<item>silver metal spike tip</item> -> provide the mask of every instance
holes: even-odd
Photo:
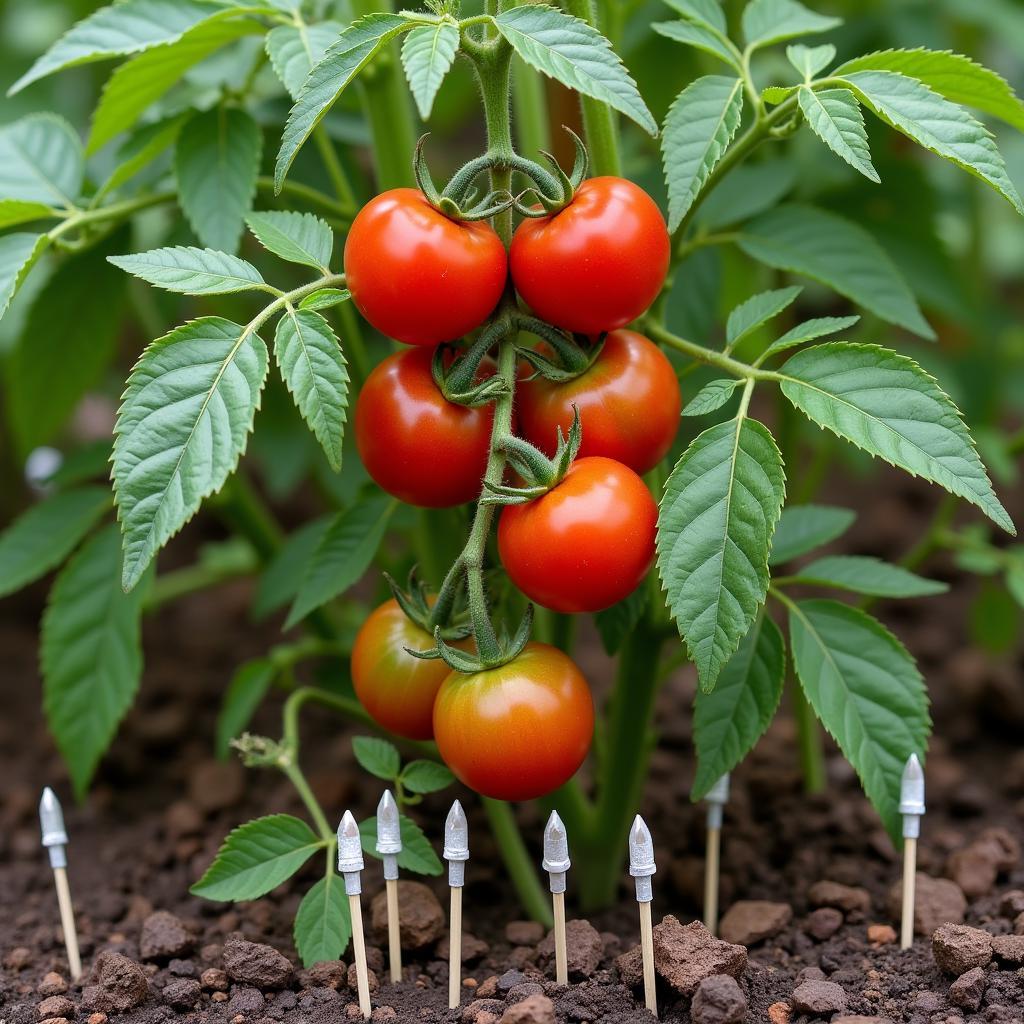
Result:
[[[730,795],[730,774],[725,772],[708,791],[704,798],[707,805],[707,829],[721,829],[723,821],[723,813],[724,805],[728,803]]]
[[[403,846],[401,837],[400,818],[397,804],[390,790],[385,790],[378,805],[376,821],[377,825],[376,852],[382,857],[385,881],[398,880],[398,870],[397,855],[402,852]]]
[[[46,787],[43,792],[39,807],[42,845],[48,849],[51,868],[63,868],[67,865],[65,848],[68,842],[63,816],[62,808],[58,799],[50,787]]]
[[[337,830],[338,858],[338,870],[344,875],[346,895],[358,895],[361,891],[360,873],[364,867],[361,838],[357,822],[351,812],[346,810]]]
[[[468,837],[468,823],[460,801],[455,799],[445,821],[443,857],[449,864],[449,886],[460,887],[464,885],[465,863],[469,858]]]
[[[925,812],[925,783],[923,770],[917,755],[912,753],[907,761],[902,775],[899,810],[903,818],[903,838],[917,838],[920,833],[920,818]]]
[[[571,865],[569,854],[566,830],[560,817],[554,809],[550,815],[544,831],[542,868],[549,873],[549,885],[551,893],[566,892],[566,874]]]
[[[637,815],[630,831],[629,842],[629,873],[635,879],[636,896],[637,902],[651,902],[653,898],[651,877],[656,871],[653,843],[650,831],[641,817]]]

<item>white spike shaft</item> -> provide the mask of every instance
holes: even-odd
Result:
[[[901,949],[909,949],[913,943],[915,904],[917,844],[917,838],[906,838],[904,842],[902,900],[901,935]]]
[[[462,886],[451,886],[450,891],[451,898],[450,907],[449,965],[449,1009],[455,1009],[459,1007],[461,1000],[462,935]]]
[[[73,980],[78,981],[82,974],[81,961],[70,891],[65,867],[57,867],[53,869],[58,900],[61,923],[68,959],[70,972]]]
[[[709,932],[716,935],[718,923],[721,829],[709,827],[707,832],[704,889],[704,923]]]
[[[567,960],[567,943],[564,892],[552,892],[553,907],[556,971],[556,984],[563,985],[568,985]]]
[[[394,879],[386,879],[386,892],[388,925],[390,973],[392,984],[399,984],[402,979],[402,968],[400,930],[400,918],[398,892],[398,882]]]
[[[350,893],[348,897],[350,912],[353,948],[355,957],[358,999],[360,1010],[364,1019],[369,1020],[372,1012],[369,989],[368,971],[360,895]]]
[[[656,992],[653,943],[652,911],[650,902],[639,902],[644,991],[646,1008],[657,1017],[658,1013]]]

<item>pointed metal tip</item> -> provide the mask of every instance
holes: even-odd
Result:
[[[385,790],[378,805],[376,822],[377,828],[376,850],[379,855],[396,855],[402,852],[400,817],[397,804],[390,790]]]
[[[725,773],[720,777],[708,791],[704,798],[707,803],[724,805],[728,802],[730,795],[730,773]]]
[[[350,839],[359,835],[358,825],[350,810],[346,810],[338,827],[337,833],[339,840],[343,839]]]
[[[45,787],[40,800],[39,809],[40,822],[42,837],[42,844],[49,847],[67,845],[68,841],[63,816],[62,807],[55,793],[50,787]]]
[[[637,814],[630,832],[629,843],[630,873],[633,877],[653,874],[656,869],[654,858],[653,840],[649,829],[641,816]]]
[[[545,838],[550,835],[565,834],[565,828],[561,819],[556,810],[552,810],[545,827]]]
[[[455,798],[446,819],[446,827],[458,827],[459,823],[465,821],[465,814],[462,806],[459,800]]]
[[[343,873],[358,872],[363,870],[362,842],[357,822],[351,812],[346,810],[337,831],[338,849],[338,870]]]
[[[465,860],[469,858],[468,839],[468,823],[461,804],[457,798],[453,803],[445,821],[443,857],[448,860]]]
[[[553,810],[550,815],[543,836],[543,854],[542,869],[548,872],[557,874],[567,872],[571,865],[568,848],[567,835],[563,822],[557,812]]]
[[[925,811],[925,783],[923,769],[915,752],[908,757],[901,779],[900,804],[899,811],[904,815],[923,815]]]

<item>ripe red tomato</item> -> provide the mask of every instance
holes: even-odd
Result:
[[[507,254],[497,234],[487,222],[456,222],[436,210],[417,189],[399,188],[379,194],[358,212],[348,233],[344,253],[346,284],[359,311],[380,332],[406,344],[431,346],[457,339],[480,325],[495,308],[503,292],[507,276]]]
[[[509,252],[512,279],[520,295],[540,318],[561,328],[594,336],[626,325],[644,312],[657,296],[668,272],[671,241],[661,212],[650,196],[632,182],[616,177],[599,177],[583,181],[569,205],[548,217],[524,220],[516,230]]]
[[[555,451],[559,426],[566,435],[573,421],[573,405],[579,410],[582,432],[581,457],[605,456],[625,464],[638,473],[649,471],[668,453],[677,430],[682,405],[676,372],[662,350],[641,334],[625,329],[609,333],[596,360],[587,371],[570,381],[559,383],[537,376],[522,383],[517,395],[517,413],[521,435],[551,456]]]
[[[371,372],[359,394],[355,414],[356,445],[368,473],[385,491],[412,505],[437,508],[461,505],[478,497],[488,458],[494,404],[472,408],[448,402],[431,377],[432,350],[418,347],[389,356]]]
[[[406,648],[421,651],[434,647],[434,639],[405,615],[394,599],[379,606],[366,620],[357,633],[351,656],[351,672],[356,695],[374,721],[392,733],[412,739],[430,739],[433,735],[432,720],[435,697],[442,683],[451,670],[441,660],[420,660],[407,653]]]
[[[593,703],[587,683],[575,663],[561,651],[546,644],[531,642],[516,659],[500,667],[469,675],[453,672],[443,682],[434,706],[434,735],[442,758],[462,782],[482,795],[505,800],[524,800],[543,796],[566,782],[582,764],[591,743],[594,721]]]
[[[562,613],[598,612],[624,598],[637,587],[649,569],[654,557],[657,507],[643,480],[627,466],[606,457],[588,457],[575,461],[562,481],[549,492],[527,503],[503,508],[498,525],[499,555],[508,574],[517,587],[534,602]]]

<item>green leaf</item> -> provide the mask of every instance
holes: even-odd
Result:
[[[300,301],[299,308],[319,311],[336,306],[343,302],[348,301],[351,297],[351,293],[346,289],[322,288],[308,295]]]
[[[702,690],[712,691],[719,673],[746,634],[766,596],[769,579],[768,560],[771,540],[784,500],[785,480],[781,455],[768,429],[758,422],[741,416],[707,429],[693,441],[671,473],[662,499],[657,538],[658,567],[669,605],[698,672]]]
[[[418,794],[426,794],[443,790],[454,783],[455,777],[446,766],[435,761],[425,760],[415,760],[406,765],[401,774],[401,781],[404,788],[410,792]]]
[[[454,62],[459,46],[460,38],[458,25],[451,21],[442,21],[437,24],[415,28],[406,37],[401,48],[401,59],[407,79],[421,117],[425,120],[429,118],[435,97],[446,75]]]
[[[187,70],[229,44],[249,35],[263,34],[265,28],[254,20],[240,18],[233,20],[217,20],[200,22],[175,41],[156,46],[120,65],[106,82],[94,113],[87,148],[90,153],[97,151],[119,134],[132,127],[146,109],[159,100],[182,78]]]
[[[217,720],[216,731],[216,754],[224,760],[230,753],[230,743],[246,730],[254,714],[273,682],[276,672],[274,665],[268,658],[258,658],[245,663],[236,670],[225,693]]]
[[[294,921],[293,934],[295,946],[304,967],[308,968],[321,961],[338,961],[347,948],[351,937],[351,922],[349,906],[342,877],[332,869],[308,890],[300,904]]]
[[[120,560],[118,529],[112,524],[92,537],[66,564],[53,585],[42,621],[40,647],[44,710],[50,730],[67,765],[77,797],[83,797],[98,762],[109,745],[138,688],[143,662],[141,646],[141,613],[145,587],[139,587],[133,594],[124,594],[117,579]]]
[[[871,596],[898,598],[930,596],[948,591],[948,585],[939,581],[924,578],[903,568],[872,557],[862,556],[840,555],[823,557],[802,568],[789,580],[793,583],[833,587]]]
[[[131,373],[116,423],[112,473],[125,547],[123,586],[132,588],[160,548],[195,514],[204,498],[218,490],[233,471],[245,447],[268,368],[268,353],[262,340],[250,330],[218,317],[204,317],[186,324],[150,344]]]
[[[322,60],[327,50],[343,31],[343,25],[334,21],[325,21],[309,25],[305,24],[298,27],[287,25],[278,26],[267,34],[265,48],[274,70],[292,98],[296,99],[311,68]]]
[[[585,22],[548,5],[531,5],[510,8],[494,18],[498,30],[526,63],[581,94],[601,101],[630,118],[651,135],[656,137],[658,129],[632,78],[606,38]]]
[[[869,799],[879,813],[895,843],[900,841],[901,817],[898,810],[901,778],[907,758],[912,752],[923,758],[930,727],[926,689],[913,659],[900,642],[876,620],[859,610],[831,600],[801,601],[790,610],[790,636],[796,670],[803,689],[816,714],[858,774]]]
[[[323,849],[325,844],[304,821],[287,814],[274,814],[253,820],[233,830],[226,838],[213,862],[199,881],[190,888],[189,893],[216,901],[236,901],[257,899],[287,880],[318,850]]]
[[[694,202],[735,134],[742,118],[743,92],[741,79],[722,76],[705,76],[693,82],[683,90],[670,107],[664,123],[662,145],[664,171],[669,193],[669,229],[674,232]]]
[[[325,272],[328,270],[333,248],[333,234],[329,225],[313,214],[284,211],[251,213],[246,219],[247,226],[264,248],[280,258],[290,262],[306,265]]]
[[[704,385],[683,409],[681,415],[689,417],[706,415],[722,407],[728,402],[736,388],[743,382],[738,379],[725,378],[711,381]]]
[[[995,72],[976,63],[969,57],[947,51],[916,49],[893,49],[867,54],[846,62],[836,70],[837,76],[859,71],[876,70],[896,72],[920,81],[952,102],[968,106],[1000,118],[1019,130],[1024,131],[1024,104],[1006,80]]]
[[[714,692],[697,691],[694,710],[694,739],[698,762],[696,775],[691,791],[691,800],[702,799],[720,777],[738,766],[765,732],[780,704],[785,674],[784,641],[778,628],[767,615],[761,614],[722,671]]]
[[[327,530],[306,567],[302,582],[286,620],[286,628],[290,628],[313,610],[342,593],[359,580],[370,566],[387,528],[394,501],[377,491],[370,490],[358,498],[354,504],[338,513]]]
[[[769,158],[754,164],[740,164],[730,171],[703,200],[696,218],[703,228],[714,231],[742,222],[778,204],[797,184],[798,172],[795,164],[786,158]]]
[[[401,766],[400,756],[396,747],[388,741],[377,737],[357,736],[352,739],[353,752],[358,763],[369,773],[386,781],[393,782],[398,776]]]
[[[815,91],[803,85],[797,92],[799,105],[812,131],[839,157],[870,180],[877,183],[880,179],[872,163],[867,135],[862,114],[856,98],[850,90],[841,88]]]
[[[796,37],[826,32],[842,24],[842,19],[820,15],[794,0],[751,0],[743,11],[742,27],[745,40],[752,50]]]
[[[780,371],[781,390],[793,404],[815,422],[870,453],[906,471],[935,483],[974,504],[1007,532],[1015,534],[1013,522],[997,498],[958,409],[930,375],[909,357],[872,345],[833,342],[806,349],[791,357]]]
[[[803,77],[808,82],[833,61],[836,55],[836,48],[830,44],[826,44],[815,47],[808,47],[802,44],[796,44],[786,48],[787,58],[793,66]]]
[[[800,286],[792,286],[782,289],[765,291],[752,296],[737,306],[730,312],[727,322],[727,342],[730,347],[734,346],[767,321],[773,318],[791,305],[803,290]]]
[[[0,230],[43,218],[51,218],[55,217],[55,212],[50,206],[39,202],[13,199],[0,199]]]
[[[727,28],[726,17],[719,0],[665,0],[666,4],[686,19],[724,34]]]
[[[100,192],[104,195],[125,183],[149,165],[175,143],[182,127],[189,117],[189,113],[183,113],[143,126],[129,136],[118,152],[117,165],[101,187]]]
[[[0,597],[14,593],[62,563],[111,506],[111,495],[108,487],[88,487],[58,493],[31,507],[11,523],[0,535]]]
[[[783,510],[773,538],[769,564],[775,566],[783,564],[797,557],[834,540],[846,532],[856,519],[856,512],[840,507],[808,504],[788,506]]]
[[[188,294],[223,294],[265,288],[265,282],[257,269],[241,258],[219,251],[188,246],[175,246],[151,250],[142,253],[108,257],[109,263],[149,283],[173,292]]]
[[[332,516],[324,516],[304,524],[291,534],[270,561],[260,578],[252,605],[252,615],[257,622],[292,601],[297,593],[305,573],[306,567],[333,520]]]
[[[741,66],[729,45],[719,33],[699,23],[684,21],[657,22],[651,26],[658,34],[678,42],[695,47],[722,60],[738,73],[741,73]]]
[[[769,266],[798,273],[819,281],[891,323],[901,326],[924,338],[934,339],[934,332],[923,316],[912,293],[895,264],[871,234],[859,225],[835,214],[800,204],[785,204],[763,214],[745,226],[737,242],[744,252]]]
[[[611,606],[596,613],[594,618],[605,651],[610,655],[614,655],[620,650],[628,636],[638,624],[649,604],[650,592],[648,587],[640,586],[624,599]]]
[[[293,397],[297,407],[324,450],[331,467],[337,472],[341,470],[343,442],[349,379],[345,361],[333,330],[320,313],[307,309],[287,310],[278,322],[274,346],[275,356],[283,379]]]
[[[416,823],[406,816],[400,815],[400,832],[403,848],[397,859],[398,864],[401,869],[428,876],[440,876],[444,869],[429,841]],[[376,817],[371,817],[359,823],[363,850],[371,856],[380,858],[376,851]]]
[[[768,346],[763,355],[763,359],[815,339],[843,331],[859,322],[861,317],[854,315],[845,317],[829,317],[813,318],[798,324]]]
[[[15,232],[0,236],[0,318],[4,315],[10,303],[28,272],[49,244],[46,236],[31,233]]]
[[[42,77],[73,66],[140,52],[155,46],[175,41],[200,22],[235,15],[239,9],[193,0],[126,0],[100,9],[76,24],[50,47],[8,91],[8,95],[14,94]]]
[[[175,148],[175,174],[178,185],[180,204],[196,235],[205,247],[232,253],[237,250],[245,218],[251,208],[260,162],[262,138],[258,125],[246,112],[237,108],[216,108],[191,118],[182,129]]]
[[[60,208],[73,206],[81,193],[84,174],[84,156],[78,135],[67,121],[53,113],[29,114],[0,130],[0,198],[37,202]]]
[[[275,168],[275,190],[279,192],[290,167],[301,147],[344,90],[365,66],[370,63],[386,44],[402,32],[413,27],[408,20],[398,15],[375,13],[364,16],[344,30],[306,77],[290,113],[284,130]]]
[[[987,183],[1008,200],[1018,212],[1024,215],[1024,205],[1006,170],[1005,163],[988,130],[964,109],[946,99],[921,82],[897,73],[885,71],[848,72],[843,78],[860,100],[885,122],[920,145]]]

